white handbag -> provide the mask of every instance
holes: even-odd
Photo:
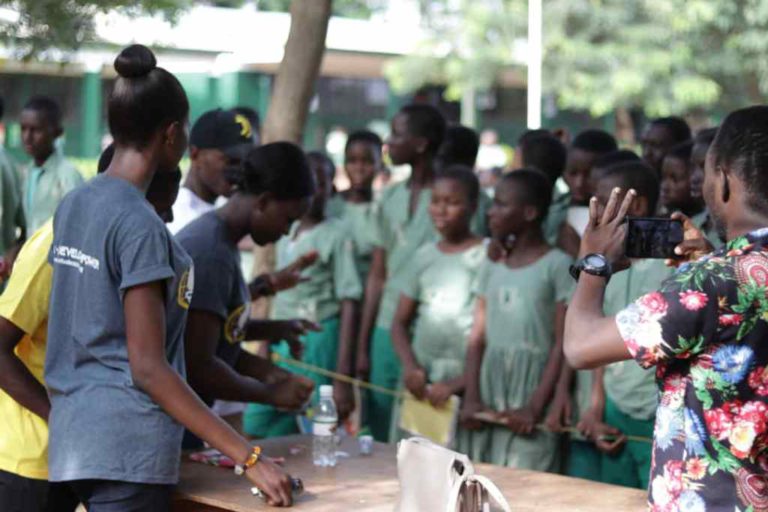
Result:
[[[475,474],[475,470],[468,457],[440,446],[424,438],[414,437],[400,442],[398,446],[397,462],[400,487],[400,495],[394,512],[489,512],[494,502],[502,512],[511,512],[508,503],[500,491],[488,478]]]

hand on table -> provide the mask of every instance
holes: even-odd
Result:
[[[289,507],[293,505],[291,476],[284,469],[279,466],[271,459],[267,457],[261,457],[257,463],[246,471],[246,475],[251,482],[264,494],[266,502],[271,506],[282,507]]]

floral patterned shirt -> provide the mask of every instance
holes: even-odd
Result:
[[[644,296],[617,315],[616,322],[630,353],[645,369],[654,365],[661,395],[656,419],[648,508],[655,512],[768,511],[768,231],[767,227],[735,240],[718,251],[692,264],[686,264],[663,284],[661,290]]]

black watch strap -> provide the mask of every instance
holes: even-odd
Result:
[[[573,278],[578,281],[581,273],[584,272],[594,276],[606,278],[606,282],[609,281],[612,275],[612,269],[610,264],[604,256],[600,254],[590,254],[575,262],[570,268],[570,273]]]

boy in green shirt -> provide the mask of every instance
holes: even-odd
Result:
[[[63,134],[61,110],[55,101],[45,96],[34,96],[26,103],[20,115],[21,134],[24,149],[33,160],[26,170],[24,178],[23,200],[27,231],[32,233],[53,216],[60,201],[66,194],[84,181],[77,169],[54,147],[55,140]]]
[[[653,370],[644,370],[631,361],[622,361],[593,372],[591,404],[582,404],[582,416],[578,428],[593,441],[600,452],[600,480],[607,483],[647,489],[650,471],[652,448],[650,442],[626,441],[625,434],[652,438],[658,394]],[[634,189],[638,195],[629,212],[629,216],[650,216],[654,212],[659,195],[659,184],[653,169],[641,162],[625,162],[609,167],[597,183],[596,195],[601,204],[605,205],[613,189],[618,187],[624,190]],[[657,289],[673,271],[663,260],[634,260],[630,269],[613,276],[606,289],[604,307],[606,314],[614,315],[643,295]],[[614,436],[615,440],[606,440],[602,436]]]

